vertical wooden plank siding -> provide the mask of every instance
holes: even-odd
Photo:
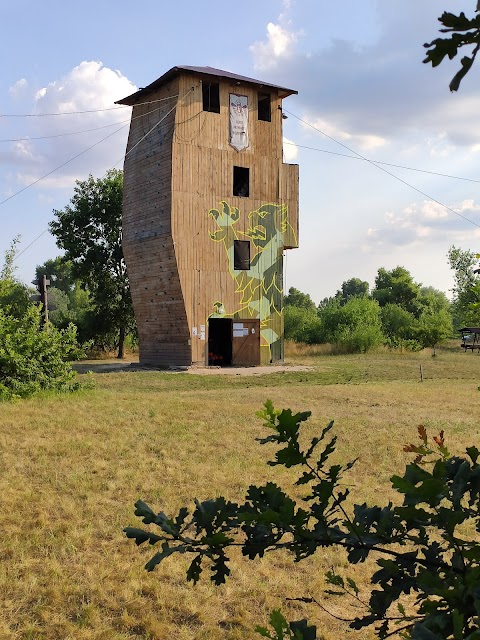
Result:
[[[133,110],[124,169],[123,234],[123,247],[127,265],[139,335],[140,361],[145,364],[159,365],[180,364],[189,365],[191,361],[190,337],[171,231],[171,210],[172,142],[175,120],[175,109],[167,114],[177,103],[178,83],[173,82],[150,95],[147,104],[135,106]]]
[[[176,109],[127,156],[125,163],[124,246],[139,332],[141,362],[158,365],[178,365],[207,362],[208,317],[220,317],[259,321],[262,363],[278,360],[283,357],[283,249],[298,247],[298,165],[283,165],[281,101],[276,90],[272,90],[272,122],[259,121],[257,117],[258,87],[220,79],[220,114],[204,112],[202,102],[202,77],[182,71],[175,80],[154,91],[148,101],[178,94],[178,98],[159,104],[158,110],[151,114],[152,105],[134,106],[127,150],[132,148],[175,103]],[[249,111],[249,147],[239,152],[229,145],[229,101],[231,93],[247,96]],[[249,240],[251,249],[250,270],[236,271],[233,264],[233,244],[235,240]],[[233,196],[233,166],[249,168],[249,197]],[[204,80],[218,82],[219,78],[205,76]]]

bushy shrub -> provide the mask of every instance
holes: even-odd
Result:
[[[318,317],[315,309],[308,309],[300,307],[287,305],[284,310],[284,333],[286,339],[301,343],[310,344],[318,344],[323,342],[322,327],[322,323]]]
[[[346,353],[365,353],[381,345],[384,340],[384,338],[378,326],[370,326],[367,324],[362,323],[353,327],[346,327],[337,333],[335,344],[338,348]]]
[[[7,400],[29,396],[39,391],[49,389],[65,391],[77,388],[78,384],[74,383],[75,373],[68,361],[82,357],[85,351],[77,345],[75,325],[71,325],[64,330],[58,330],[49,322],[42,328],[40,310],[31,304],[22,316],[16,317],[0,309],[0,400]]]
[[[354,297],[341,307],[337,300],[323,308],[320,314],[324,332],[324,341],[334,344],[340,349],[349,353],[362,353],[370,350],[383,343],[384,337],[381,329],[380,310],[378,303],[365,297]]]

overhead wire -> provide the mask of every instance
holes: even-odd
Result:
[[[51,139],[87,133],[107,128],[121,124],[128,123],[137,119],[158,111],[161,107],[157,108],[135,117],[99,127],[78,131],[59,134],[54,134],[47,136],[30,137],[11,139],[0,139],[0,142],[15,142],[35,140]],[[138,105],[151,104],[162,101],[167,99],[149,101],[140,103]],[[178,96],[172,96],[168,98],[169,99]]]
[[[291,112],[282,108],[283,112],[287,113],[304,124],[312,128],[327,138],[351,152],[354,156],[308,147],[304,147],[290,143],[300,148],[304,148],[365,161],[434,202],[473,225],[480,229],[480,225],[425,192],[380,166],[384,165],[446,177],[474,182],[480,182],[476,180],[413,168],[394,164],[371,160],[326,133],[320,129]],[[124,125],[118,129],[60,165],[14,194],[0,202],[1,205],[47,177],[104,141],[114,135],[128,125]],[[175,104],[154,126],[150,128],[144,136],[119,160],[113,166],[122,161],[166,119],[175,108]],[[21,252],[17,255],[15,259],[21,255],[49,230],[47,228]],[[137,106],[159,102],[173,98],[179,95],[162,99],[137,103]],[[157,109],[138,116],[132,119],[144,117],[157,110]],[[193,87],[180,99],[183,100],[193,91]],[[74,135],[73,134],[59,134],[61,135]]]
[[[150,128],[144,136],[132,147],[127,151],[123,157],[114,164],[114,166],[123,160],[127,158],[127,157],[133,150],[137,148],[142,141],[146,139],[146,137],[152,133],[175,109],[177,105],[175,104],[154,126]],[[182,101],[195,89],[193,87],[183,96]]]
[[[17,196],[29,188],[33,186],[65,166],[71,162],[114,135],[124,128],[129,125],[123,125],[120,128],[83,150],[63,163],[42,176],[13,194],[9,196],[0,202],[0,206]]]
[[[442,202],[394,174],[378,164],[376,162],[369,159],[323,131],[314,125],[304,120],[295,114],[283,108],[281,110],[295,118],[304,124],[315,130],[330,140],[343,147],[363,160],[412,189],[419,193],[430,200],[443,207],[447,210],[480,229],[480,224],[478,224]]]
[[[16,254],[12,262],[14,262],[24,253],[34,244],[46,233],[47,233],[49,229],[47,228],[43,230],[41,234],[34,239],[31,243],[21,251]]]
[[[416,172],[424,173],[437,176],[466,181],[480,184],[480,180],[448,174],[422,169],[380,161],[376,160],[371,160],[376,164],[398,168]],[[285,141],[284,139],[283,144],[291,145],[300,148],[305,149],[352,159],[365,161],[365,159],[361,157],[355,156],[318,148],[296,144],[295,142]]]
[[[127,126],[126,124],[117,130],[75,156],[33,183],[29,184],[23,189],[0,203],[0,205],[12,198],[49,175],[99,144]],[[119,161],[118,161],[112,166],[114,166],[123,160],[156,128],[165,120],[176,107],[176,104],[132,147]],[[13,263],[34,244],[48,231],[48,228],[41,232],[32,242],[14,257]],[[146,116],[158,110],[157,109],[135,117],[134,119]],[[193,87],[180,99],[183,100],[195,89]],[[150,103],[156,102],[158,101],[150,101]]]
[[[17,142],[39,140],[51,139],[70,136],[75,135],[92,132],[115,126],[121,124],[130,122],[130,119],[121,121],[99,127],[78,131],[59,134],[54,134],[46,136],[36,136],[20,138],[4,139],[0,139],[0,143],[5,142]]]
[[[127,123],[120,127],[115,131],[84,150],[36,180],[30,183],[20,190],[2,201],[0,201],[0,206],[29,188],[33,186],[56,171],[62,168],[71,162],[96,146],[105,140],[122,130],[132,121],[146,116],[159,110],[160,109],[154,109],[145,113],[135,117],[130,120],[122,121],[118,124]],[[176,107],[174,107],[164,116],[166,117]],[[114,166],[123,160],[123,158],[114,164]],[[150,103],[156,102],[158,101],[150,101]]]
[[[25,117],[29,118],[38,117],[56,116],[73,115],[86,114],[110,111],[115,111],[120,109],[131,108],[131,105],[121,105],[117,107],[111,107],[99,109],[84,110],[65,112],[58,112],[30,114],[0,114],[0,118],[18,118]],[[178,94],[150,101],[143,101],[135,104],[135,106],[140,106],[146,104],[151,104],[166,101],[178,97]]]

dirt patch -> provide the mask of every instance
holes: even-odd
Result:
[[[109,373],[125,371],[136,371],[140,370],[147,371],[162,371],[168,373],[187,373],[197,375],[219,375],[242,376],[255,376],[283,372],[296,372],[309,371],[314,369],[314,367],[301,365],[293,365],[281,364],[252,367],[209,367],[196,365],[189,367],[162,368],[158,367],[148,367],[140,365],[138,361],[120,361],[116,359],[115,360],[85,361],[73,363],[73,368],[79,373],[86,373],[90,372],[99,373]]]

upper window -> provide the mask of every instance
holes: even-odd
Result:
[[[216,113],[220,113],[219,83],[209,82],[202,82],[203,106],[203,111],[213,112]]]
[[[238,240],[234,240],[234,270],[250,270],[250,241]]]
[[[269,93],[258,93],[258,120],[266,121],[271,122],[271,97]]]
[[[233,166],[233,195],[243,197],[249,197],[249,168],[245,167]]]

